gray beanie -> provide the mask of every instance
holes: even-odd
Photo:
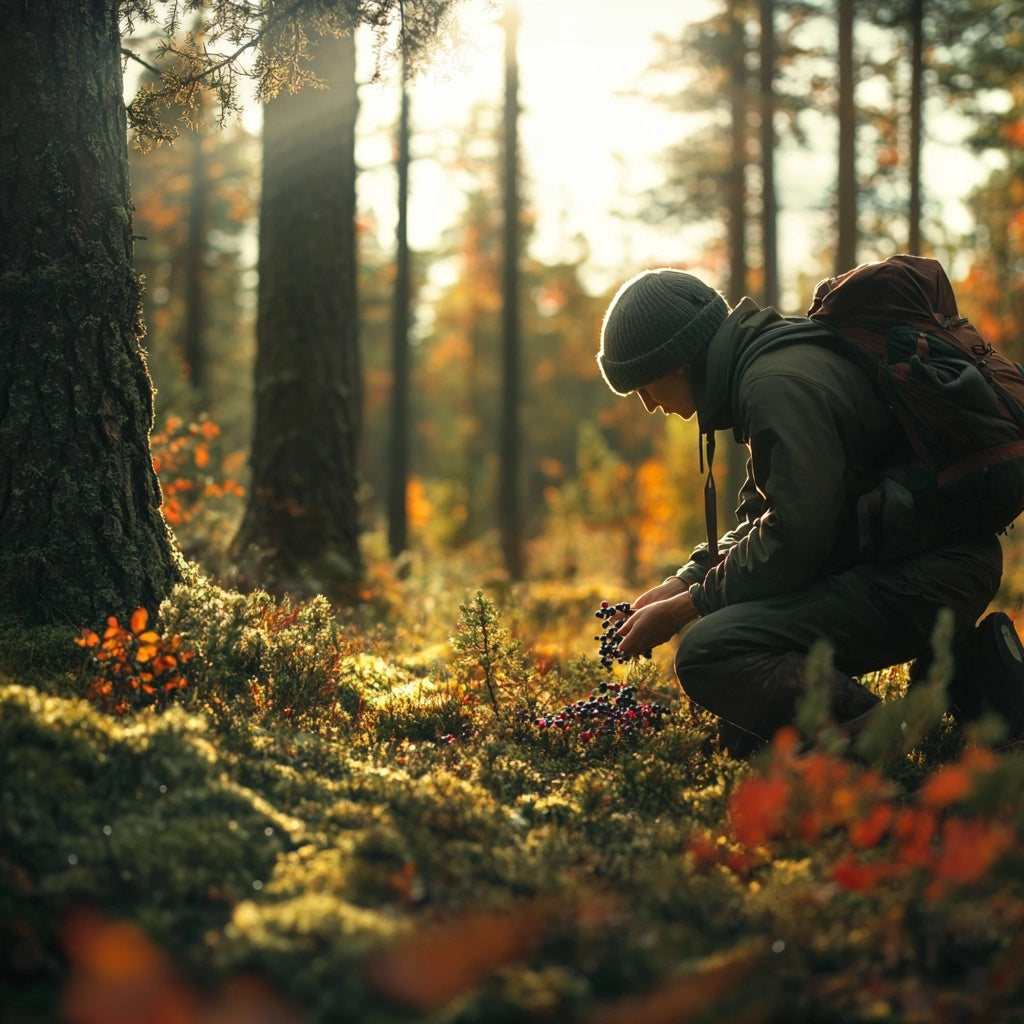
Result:
[[[722,296],[695,276],[673,268],[660,268],[642,272],[625,283],[617,292],[606,312],[601,332],[601,344],[597,359],[604,379],[614,392],[623,396],[673,372],[702,355],[719,327],[729,314],[729,308]]]

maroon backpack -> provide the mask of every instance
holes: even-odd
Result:
[[[887,468],[878,486],[859,500],[861,554],[871,558],[901,557],[958,531],[1004,532],[1024,509],[1024,369],[993,349],[959,311],[949,279],[937,260],[898,254],[882,261],[866,263],[817,285],[806,320],[795,320],[769,331],[744,353],[740,374],[747,360],[779,345],[811,341],[832,346],[862,367],[877,383],[899,421],[916,458]]]

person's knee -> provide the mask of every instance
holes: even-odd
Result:
[[[724,691],[719,681],[715,662],[702,654],[703,647],[698,638],[694,639],[692,632],[685,634],[677,649],[675,657],[675,671],[677,680],[684,693],[699,706],[713,713],[718,713],[716,695],[720,698]]]

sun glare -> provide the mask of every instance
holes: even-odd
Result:
[[[586,245],[592,268],[607,267],[608,283],[636,261],[696,258],[694,253],[673,252],[669,240],[636,223],[634,196],[658,180],[659,154],[678,131],[665,109],[640,97],[643,75],[656,54],[655,33],[676,34],[697,11],[672,3],[632,3],[626,19],[621,1],[609,0],[521,0],[517,51],[519,67],[520,138],[525,200],[538,212],[532,250],[542,259],[571,259]],[[501,116],[504,91],[502,5],[476,1],[460,7],[460,27],[467,42],[416,78],[410,91],[414,155],[425,157],[460,138],[475,105],[490,108],[495,119]],[[441,231],[456,220],[464,200],[457,181],[439,164],[420,158],[412,168],[410,239],[415,248],[435,245]],[[392,223],[386,197],[392,195],[390,137],[386,129],[394,123],[397,100],[393,81],[363,89],[361,115],[365,127],[359,165],[367,174],[380,169],[381,202],[373,204],[382,228]]]

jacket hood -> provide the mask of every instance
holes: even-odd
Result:
[[[786,318],[770,307],[760,308],[753,299],[746,297],[737,305],[715,333],[709,345],[703,373],[692,381],[699,431],[703,434],[735,427],[736,387],[735,371],[746,348],[763,332],[786,322]]]

